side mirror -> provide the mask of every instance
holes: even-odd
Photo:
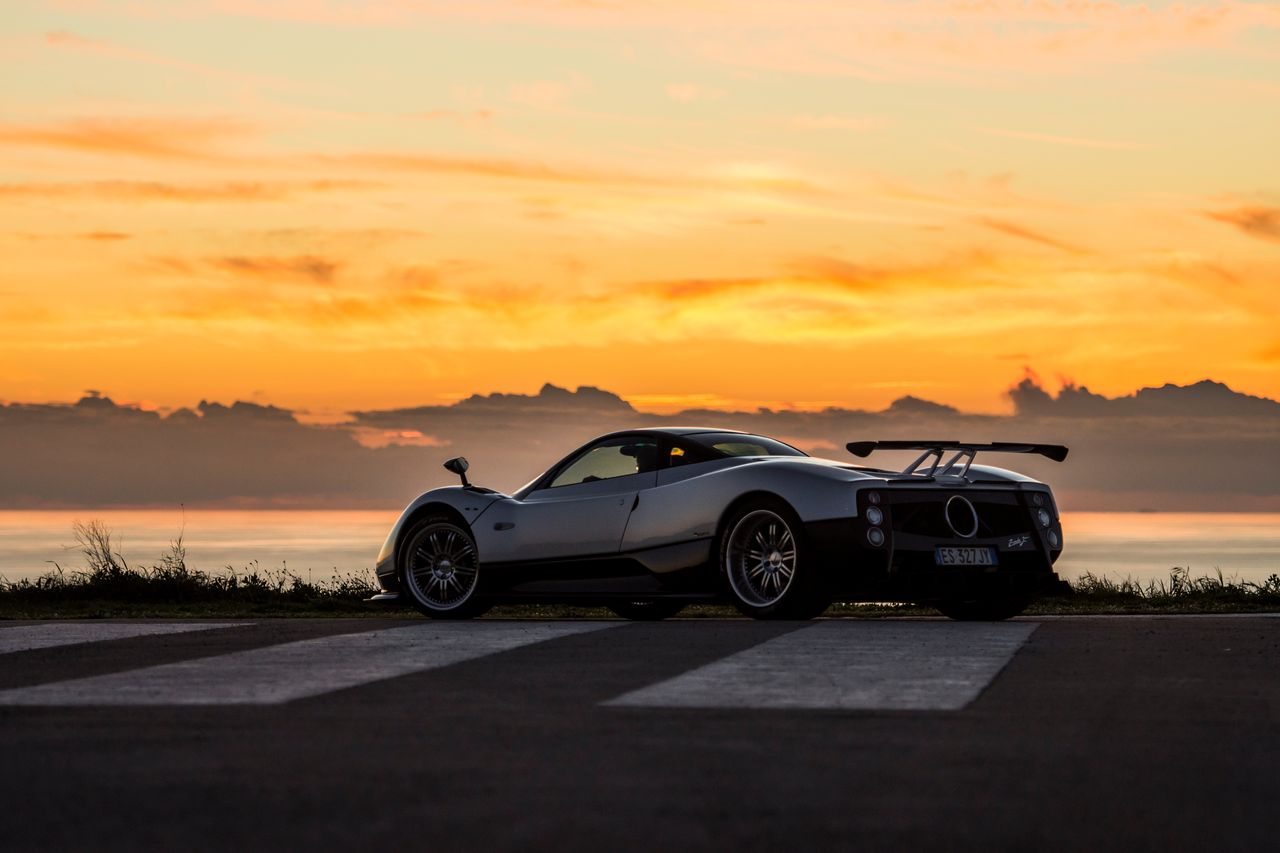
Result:
[[[465,457],[456,457],[450,459],[443,463],[443,466],[446,470],[459,476],[464,487],[471,487],[466,475],[469,465]]]

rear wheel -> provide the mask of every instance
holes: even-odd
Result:
[[[432,515],[419,520],[407,532],[401,554],[401,574],[402,588],[415,608],[428,617],[443,619],[465,619],[481,615],[489,606],[476,597],[480,570],[475,544],[468,530],[447,515]]]
[[[622,601],[609,604],[607,608],[620,617],[626,619],[638,621],[656,621],[666,619],[676,615],[686,607],[685,602],[657,599],[653,600]]]
[[[944,601],[935,604],[936,609],[949,618],[958,621],[1001,621],[1020,615],[1029,605],[1032,599],[1022,596],[1003,596],[985,599]]]
[[[779,501],[762,500],[741,506],[728,518],[721,535],[718,549],[720,572],[731,599],[740,612],[757,619],[809,619],[821,614],[829,606],[831,599],[816,569],[816,563],[808,553],[800,522],[791,509]]]

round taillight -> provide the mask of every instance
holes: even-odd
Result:
[[[1042,508],[1037,511],[1036,516],[1041,526],[1048,528],[1052,523],[1052,518],[1050,514],[1047,510]]]
[[[1032,492],[1032,501],[1035,506],[1040,507],[1045,506],[1045,495],[1041,492]]]
[[[880,493],[876,491],[871,491],[867,493],[867,502],[872,505],[878,505],[881,501]]]
[[[1060,545],[1060,538],[1056,531],[1051,531],[1048,532],[1047,538],[1051,548],[1057,549]]]
[[[869,506],[866,510],[865,515],[867,522],[872,525],[880,525],[884,519],[883,511],[878,506]]]
[[[879,527],[873,527],[868,529],[867,534],[867,539],[870,544],[875,547],[879,547],[883,545],[885,541],[885,534]]]

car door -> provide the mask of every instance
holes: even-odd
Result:
[[[525,495],[522,500],[506,502],[493,516],[495,545],[485,559],[496,562],[520,562],[617,555],[626,526],[640,491],[655,486],[658,440],[650,436],[623,436],[604,439],[591,445],[554,471],[543,486]]]
[[[643,496],[628,521],[622,546],[622,551],[635,551],[711,539],[723,510],[736,494],[732,482],[700,476],[714,470],[718,462],[723,468],[724,458],[695,443],[676,439],[665,441],[654,488]]]

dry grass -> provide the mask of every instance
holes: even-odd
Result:
[[[261,567],[255,560],[239,570],[229,566],[215,573],[189,567],[181,532],[155,563],[130,565],[116,546],[112,531],[99,521],[77,522],[72,529],[86,568],[69,572],[60,565],[35,580],[0,581],[0,616],[22,619],[24,614],[46,615],[46,611],[76,615],[116,614],[123,608],[126,612],[159,615],[163,612],[234,613],[299,612],[312,610],[323,616],[338,611],[381,612],[362,600],[377,591],[372,574],[333,574],[328,580],[317,583],[306,581],[283,566],[277,569]]]

